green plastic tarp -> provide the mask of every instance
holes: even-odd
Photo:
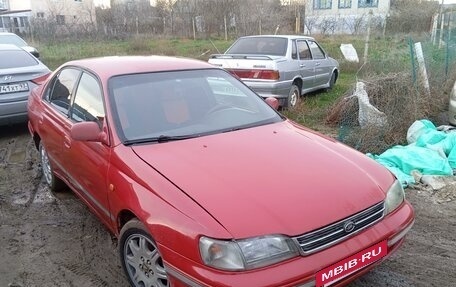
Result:
[[[395,146],[378,155],[366,154],[390,170],[404,186],[415,183],[415,179],[412,175],[412,171],[417,171],[424,175],[453,175],[453,169],[456,169],[456,132],[450,132],[448,133],[438,130],[433,123],[427,120],[420,120],[412,124],[409,129],[407,134],[408,146]]]

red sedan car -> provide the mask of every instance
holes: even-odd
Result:
[[[64,184],[68,185],[119,239],[120,259],[131,286],[238,286],[243,287],[290,286],[340,286],[363,274],[385,259],[400,246],[414,221],[414,211],[405,199],[402,186],[390,172],[364,155],[340,143],[287,120],[266,103],[277,103],[272,99],[264,101],[241,82],[225,71],[200,61],[151,56],[147,57],[112,57],[73,61],[62,66],[42,85],[33,90],[28,103],[29,128],[41,156],[44,178],[52,190],[57,190]]]

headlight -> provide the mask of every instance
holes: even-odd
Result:
[[[404,200],[405,196],[403,188],[401,184],[397,179],[390,188],[387,193],[385,202],[386,214],[388,214],[395,210]]]
[[[266,236],[246,239],[235,241],[230,241],[218,240],[205,237],[200,238],[199,246],[202,259],[205,264],[213,267],[219,269],[235,271],[257,268],[269,265],[297,256],[299,253],[295,244],[289,237],[279,235]]]

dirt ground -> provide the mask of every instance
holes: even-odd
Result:
[[[121,269],[117,253],[116,241],[90,211],[69,190],[54,195],[47,189],[42,180],[37,153],[33,146],[25,124],[11,127],[0,127],[0,287],[38,286],[42,287],[67,286],[127,286],[127,282]],[[413,189],[407,189],[406,195],[416,209],[416,222],[405,243],[398,252],[376,269],[350,285],[351,287],[372,286],[456,286],[456,180],[440,191],[432,191],[423,186]]]

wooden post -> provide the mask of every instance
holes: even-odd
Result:
[[[262,35],[262,20],[260,15],[259,22],[259,35]]]
[[[300,25],[301,19],[299,8],[298,9],[296,19],[296,34],[300,34],[300,30],[301,24]]]
[[[137,16],[136,19],[136,34],[139,35],[139,20]]]
[[[195,21],[195,17],[192,17],[192,23],[193,35],[193,39],[196,40],[196,28]]]
[[[389,14],[386,14],[385,17],[384,21],[382,34],[383,38],[385,37],[386,33],[387,21]]]
[[[370,29],[372,18],[373,12],[374,11],[370,10],[368,15],[367,32],[365,41],[364,58],[363,56],[364,63],[366,63],[368,59],[368,53],[370,37]]]
[[[225,34],[224,32],[225,37],[225,41],[229,40],[228,39],[227,23],[227,19],[225,14],[224,17],[224,30]]]

